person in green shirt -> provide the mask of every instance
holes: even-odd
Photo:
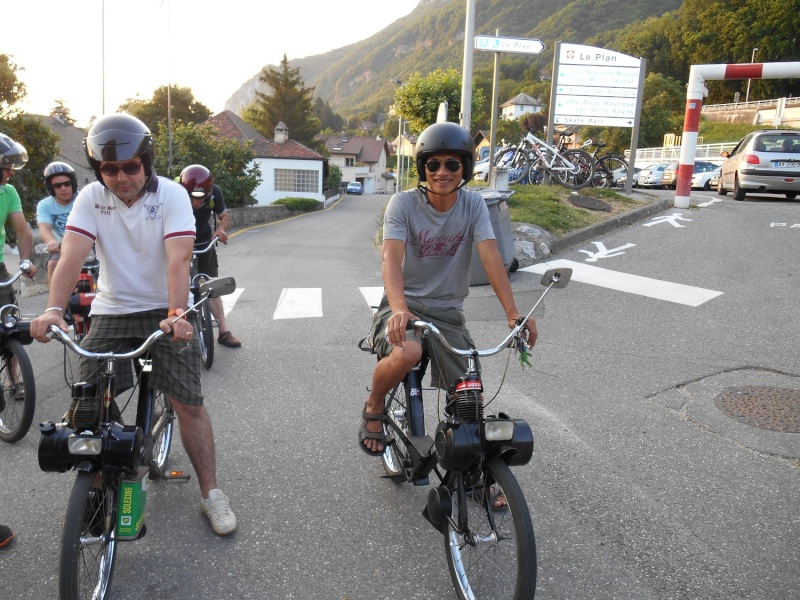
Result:
[[[19,250],[20,264],[29,263],[29,269],[25,276],[32,278],[36,275],[37,270],[35,265],[30,262],[33,246],[33,237],[32,232],[24,217],[20,198],[16,189],[8,183],[10,177],[14,175],[15,171],[24,167],[28,159],[27,152],[23,146],[4,134],[0,132],[0,165],[2,172],[0,179],[0,224],[5,224],[9,219],[15,231]],[[5,264],[4,253],[6,238],[5,227],[0,226],[0,281],[6,281],[11,278]],[[16,297],[11,286],[0,288],[0,306],[16,303]]]

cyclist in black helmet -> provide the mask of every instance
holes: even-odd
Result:
[[[4,250],[6,239],[4,224],[8,218],[15,230],[19,252],[20,262],[29,264],[30,268],[26,275],[32,279],[36,273],[36,266],[30,262],[33,246],[33,237],[32,232],[25,219],[22,209],[21,201],[17,191],[9,182],[10,177],[14,175],[15,171],[23,168],[28,160],[28,154],[22,145],[0,132],[0,165],[2,172],[0,179],[0,280],[6,280],[11,279],[4,261]],[[12,286],[0,288],[0,306],[16,303],[16,299]]]
[[[199,346],[193,335],[192,323],[184,317],[189,297],[190,262],[195,234],[195,222],[185,191],[180,185],[155,173],[153,139],[149,129],[139,120],[127,114],[112,114],[97,119],[88,130],[84,143],[87,157],[99,180],[81,189],[69,216],[61,249],[61,257],[53,274],[47,306],[44,313],[31,322],[31,336],[45,343],[50,324],[68,330],[63,315],[85,259],[94,242],[101,265],[99,290],[91,305],[92,326],[80,345],[92,352],[125,352],[159,328],[172,334],[172,344],[166,336],[158,340],[151,349],[153,360],[151,384],[169,396],[179,421],[182,442],[196,472],[201,494],[201,506],[217,535],[230,535],[238,525],[227,498],[217,486],[214,435],[201,390]],[[79,381],[96,380],[98,366],[96,361],[81,360]],[[130,369],[118,369],[117,380],[120,391],[134,386]],[[186,342],[192,344],[192,351],[181,352]]]
[[[44,170],[43,177],[49,196],[39,201],[37,205],[37,219],[40,235],[50,255],[47,262],[48,285],[50,281],[57,262],[60,257],[60,245],[64,235],[67,218],[72,208],[77,192],[77,178],[74,170],[68,163],[57,161],[49,164]]]
[[[359,447],[369,455],[380,456],[385,446],[382,418],[384,396],[419,362],[422,351],[421,342],[414,332],[406,332],[406,322],[419,319],[434,323],[454,347],[475,347],[464,324],[463,301],[468,294],[473,243],[477,249],[483,267],[504,311],[509,327],[513,328],[521,315],[516,307],[507,273],[499,252],[485,201],[479,194],[462,189],[472,177],[475,148],[472,138],[466,130],[454,123],[436,123],[423,131],[417,141],[415,158],[419,179],[417,188],[395,194],[390,200],[384,215],[382,258],[382,269],[385,294],[373,321],[371,340],[373,350],[380,358],[374,371],[370,393],[364,408],[359,434]],[[425,338],[431,360],[432,385],[446,389],[466,370],[465,360],[437,348],[430,338]],[[536,323],[528,320],[528,344],[534,346],[537,336]]]

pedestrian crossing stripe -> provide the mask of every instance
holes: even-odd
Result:
[[[221,297],[222,301],[224,313],[226,317],[234,307],[236,302],[243,292],[245,288],[236,288],[236,290],[231,294]]]
[[[620,291],[695,307],[722,294],[723,292],[711,290],[624,273],[563,259],[534,264],[519,270],[543,275],[547,270],[555,268],[568,268],[572,269],[571,281],[576,281]]]
[[[279,299],[277,306],[273,315],[273,320],[284,319],[309,318],[323,317],[322,307],[321,288],[284,288]]]
[[[373,314],[376,312],[384,293],[384,287],[360,287],[359,289],[370,307],[372,308]]]

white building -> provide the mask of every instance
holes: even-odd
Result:
[[[309,198],[322,202],[326,201],[324,193],[328,170],[326,158],[315,151],[289,138],[288,128],[281,122],[277,123],[273,140],[270,140],[253,128],[231,111],[226,110],[204,122],[219,130],[219,136],[243,142],[252,141],[251,151],[255,154],[253,162],[260,168],[262,180],[253,193],[258,205],[268,205],[282,198],[291,197]]]

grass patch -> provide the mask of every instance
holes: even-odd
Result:
[[[515,192],[509,199],[511,221],[534,224],[557,236],[562,236],[567,233],[607,219],[616,214],[630,210],[643,202],[622,195],[612,190],[586,188],[576,191],[580,195],[602,199],[613,207],[611,211],[595,211],[574,206],[568,200],[572,191],[558,185],[541,186],[520,185],[511,187]]]

